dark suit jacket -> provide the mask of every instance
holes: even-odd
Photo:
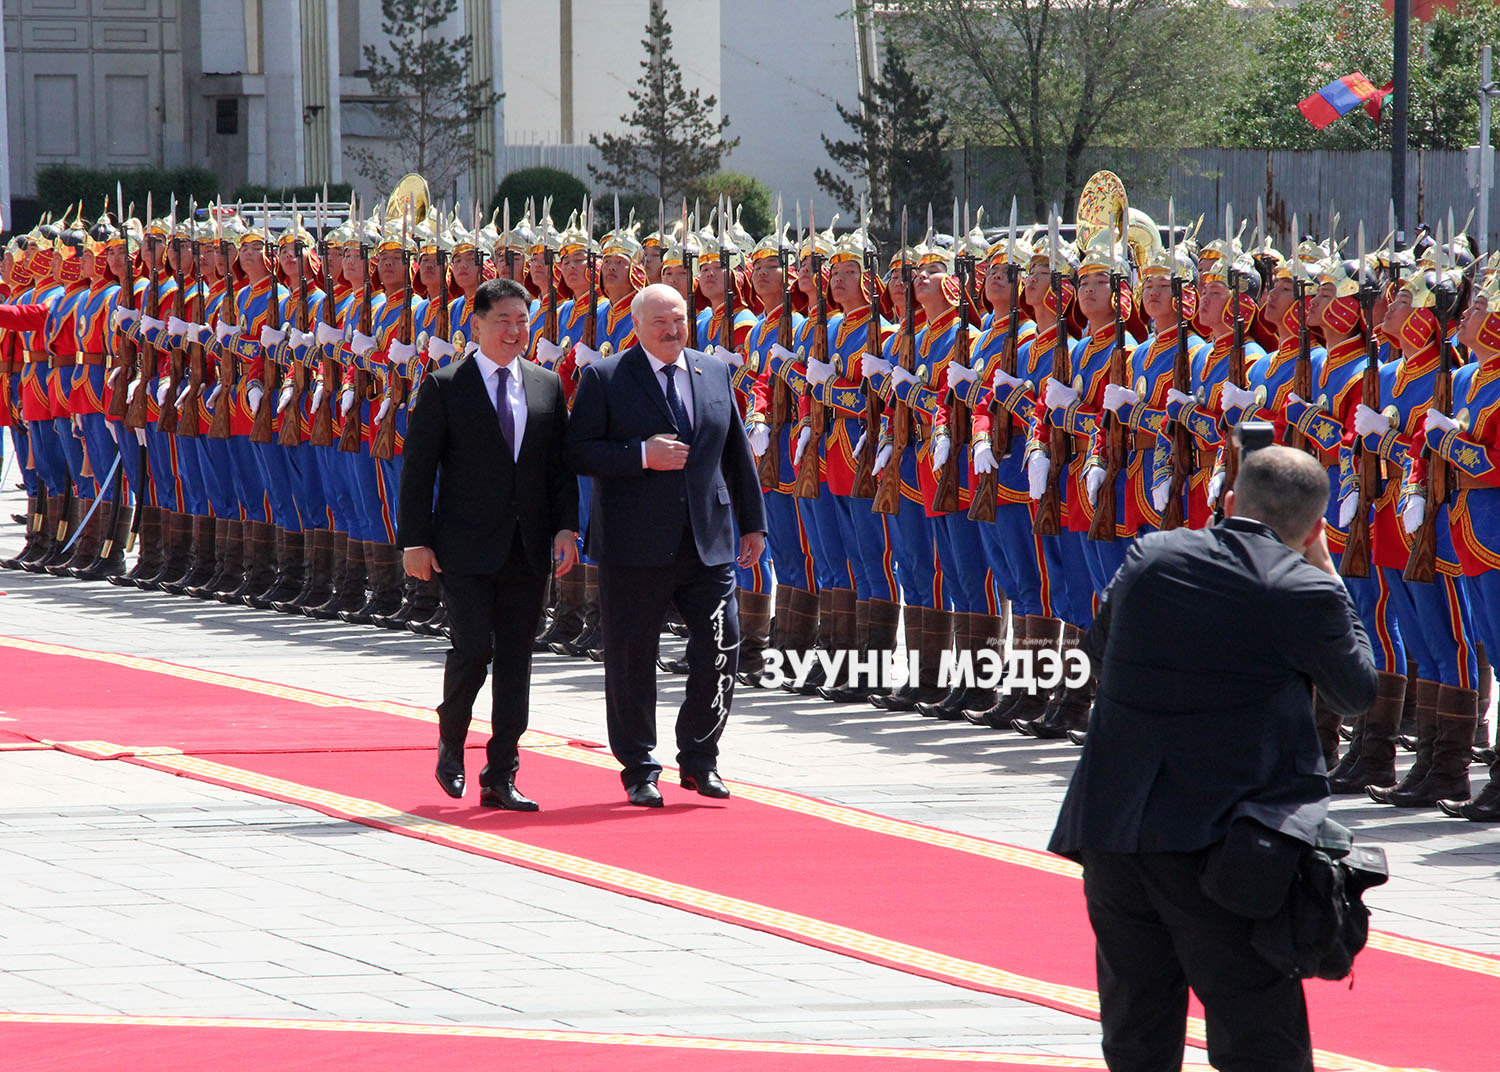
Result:
[[[1313,720],[1310,684],[1339,712],[1363,711],[1376,699],[1377,676],[1368,639],[1342,582],[1311,565],[1258,520],[1233,518],[1206,530],[1179,529],[1145,535],[1132,548],[1108,590],[1085,645],[1100,678],[1093,718],[1049,848],[1073,856],[1081,849],[1126,853],[1193,851],[1222,840],[1232,820],[1243,815],[1310,842],[1328,807],[1326,774]]]
[[[636,345],[617,355],[584,367],[566,436],[568,463],[578,472],[594,479],[586,552],[602,565],[655,566],[670,564],[682,541],[683,529],[690,524],[699,557],[706,565],[732,564],[738,555],[737,522],[739,534],[766,531],[764,505],[752,455],[735,400],[727,364],[696,350],[683,351],[692,378],[694,435],[684,471],[651,471],[642,466],[642,443],[653,435],[677,433],[670,409],[642,346]]]
[[[431,546],[444,573],[495,574],[508,559],[514,541],[520,539],[527,563],[541,576],[550,568],[552,542],[557,532],[578,528],[578,482],[564,462],[563,440],[568,412],[559,376],[522,358],[516,361],[528,407],[519,456],[513,460],[501,434],[497,415],[477,361],[465,358],[425,376],[411,410],[405,442],[399,506],[398,543],[402,548]]]

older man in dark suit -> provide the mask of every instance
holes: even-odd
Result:
[[[577,482],[562,458],[567,407],[558,375],[522,358],[529,341],[528,295],[518,282],[501,279],[484,282],[476,291],[471,326],[476,349],[471,355],[427,375],[417,394],[406,435],[399,507],[399,540],[407,573],[424,581],[439,574],[452,635],[444,673],[436,779],[451,798],[463,796],[465,779],[463,752],[473,705],[492,660],[492,733],[481,778],[481,806],[533,812],[538,806],[517,791],[518,743],[527,726],[532,637],[542,609],[549,567],[563,575],[576,562]]]
[[[688,627],[686,696],[676,721],[677,759],[683,786],[710,798],[729,796],[717,771],[718,747],[732,701],[739,638],[734,565],[757,561],[764,546],[765,514],[753,459],[724,362],[687,348],[686,302],[673,288],[656,283],[640,290],[631,307],[638,345],[583,369],[566,437],[568,462],[580,473],[595,478],[586,550],[599,564],[608,731],[630,804],[659,808],[663,801],[656,784],[661,767],[652,754],[655,744],[656,665],[661,621],[669,603],[675,604]]]

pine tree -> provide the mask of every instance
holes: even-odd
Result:
[[[441,27],[457,9],[458,0],[382,0],[382,29],[389,41],[382,51],[367,44],[363,50],[369,85],[380,101],[372,108],[389,132],[388,149],[357,149],[350,152],[361,172],[381,189],[389,189],[400,174],[411,170],[425,177],[434,191],[449,191],[455,179],[471,165],[474,151],[473,123],[484,118],[503,95],[493,91],[490,81],[470,82],[472,39],[469,35],[451,39],[441,35]]]
[[[818,168],[814,176],[820,188],[833,195],[847,213],[857,213],[866,183],[870,194],[870,232],[880,243],[894,239],[903,205],[918,213],[930,203],[942,209],[953,196],[951,165],[942,153],[942,135],[947,120],[931,110],[932,95],[917,84],[897,48],[887,47],[879,81],[872,82],[870,93],[859,96],[863,108],[857,112],[835,104],[840,117],[854,131],[855,141],[835,141],[825,135],[821,138],[830,159],[842,172],[864,181],[856,185],[830,169]]]
[[[712,119],[718,99],[684,89],[680,67],[671,56],[671,25],[667,22],[663,0],[651,0],[647,37],[641,42],[647,53],[636,88],[628,94],[635,107],[633,113],[620,117],[629,133],[590,136],[590,144],[601,151],[602,165],[588,167],[594,182],[608,189],[645,193],[664,200],[681,196],[697,181],[718,170],[722,156],[739,144],[739,138],[725,139],[729,118]]]

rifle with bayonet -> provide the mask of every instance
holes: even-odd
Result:
[[[863,387],[864,409],[862,442],[856,458],[851,495],[863,499],[873,499],[878,488],[873,466],[878,452],[883,405],[878,393],[866,380]],[[869,320],[867,325],[864,353],[877,359],[881,358],[880,278],[878,257],[872,241],[865,250],[864,265],[869,281]]]
[[[1171,472],[1167,502],[1162,512],[1162,527],[1169,530],[1184,524],[1184,497],[1195,466],[1195,441],[1186,421],[1173,422],[1171,437]],[[1177,269],[1177,247],[1174,204],[1169,198],[1168,230],[1171,265],[1171,289],[1175,323],[1176,346],[1173,360],[1172,389],[1184,395],[1191,395],[1191,364],[1188,349],[1188,327],[1183,307],[1184,281]]]
[[[1436,575],[1437,520],[1451,490],[1452,482],[1447,460],[1424,444],[1420,456],[1426,459],[1427,469],[1425,490],[1426,508],[1421,525],[1413,535],[1408,561],[1402,575],[1403,580],[1416,583],[1433,583]],[[1438,323],[1439,366],[1433,381],[1431,407],[1444,415],[1451,412],[1453,354],[1449,339],[1457,312],[1459,293],[1454,281],[1445,277],[1446,263],[1445,237],[1439,224],[1433,248],[1436,302],[1434,309]],[[1450,211],[1449,238],[1452,232],[1452,220]]]
[[[1313,281],[1304,277],[1305,271],[1294,255],[1293,280],[1294,290],[1298,313],[1298,354],[1292,380],[1292,392],[1304,401],[1312,402],[1311,369],[1311,338],[1308,317],[1308,297]],[[1288,443],[1318,457],[1318,448],[1308,435],[1294,428],[1288,427]]]
[[[826,432],[829,406],[818,397],[819,385],[831,392],[834,388],[828,384],[815,385],[808,379],[809,417],[810,436],[796,474],[795,493],[798,498],[815,499],[819,497],[822,485],[821,445]],[[826,364],[828,360],[828,316],[826,292],[822,276],[823,256],[818,249],[814,210],[809,203],[810,269],[816,294],[814,319],[809,338],[808,353],[809,368],[813,360]]]
[[[1226,276],[1230,291],[1230,308],[1232,319],[1232,340],[1226,381],[1243,390],[1247,386],[1245,363],[1245,327],[1240,307],[1240,274],[1234,263],[1233,238],[1229,229],[1232,224],[1232,214],[1226,218],[1226,239],[1224,257],[1226,261]],[[1240,459],[1238,446],[1233,437],[1234,428],[1225,427],[1223,431],[1225,458],[1224,476],[1216,502],[1212,504],[1216,512],[1222,515],[1226,494],[1232,489],[1237,478]]]
[[[696,215],[689,218],[685,198],[682,203],[681,233],[683,266],[686,279],[687,341],[688,348],[697,349],[699,343],[697,332],[697,291],[694,274],[696,240],[690,241],[692,234],[691,227],[696,225]]]
[[[189,437],[198,437],[200,433],[198,407],[205,379],[203,344],[195,338],[190,337],[185,342],[186,373],[188,381],[187,389],[178,404],[179,415],[186,415],[186,422],[179,425],[179,434]],[[190,241],[195,291],[193,320],[200,323],[207,320],[205,309],[206,303],[201,264],[201,245],[195,228],[190,234]],[[194,213],[190,212],[189,219],[193,219]]]
[[[169,345],[167,386],[159,406],[157,427],[159,432],[166,434],[177,433],[179,425],[179,413],[177,399],[183,377],[185,361],[182,348],[171,344],[171,331],[165,333]],[[181,239],[178,235],[174,204],[169,217],[171,229],[169,247],[172,255],[170,259],[174,285],[171,317],[179,322],[183,321],[185,310],[185,289],[183,285],[183,261]]]
[[[1064,428],[1055,426],[1044,415],[1042,419],[1048,433],[1049,472],[1034,518],[1034,532],[1039,535],[1058,535],[1062,530],[1062,482],[1068,479],[1072,455],[1071,434]],[[1065,385],[1072,383],[1071,356],[1068,347],[1062,276],[1058,269],[1059,254],[1058,217],[1054,209],[1049,225],[1050,284],[1056,309],[1055,330],[1050,377]],[[1038,411],[1046,414],[1044,406]]]
[[[1354,445],[1358,481],[1356,507],[1350,522],[1340,563],[1340,574],[1345,577],[1366,578],[1370,576],[1370,533],[1372,504],[1381,496],[1381,460],[1377,452],[1366,448],[1361,437],[1356,437]],[[1381,285],[1373,273],[1367,280],[1364,268],[1365,255],[1363,228],[1361,224],[1358,247],[1359,283],[1358,299],[1363,313],[1365,340],[1365,365],[1361,375],[1361,403],[1375,411],[1380,412],[1379,360],[1373,317],[1374,307],[1381,294]],[[1389,268],[1393,280],[1399,277],[1392,256]],[[1389,240],[1394,243],[1394,226]]]
[[[903,455],[910,438],[911,422],[909,406],[898,397],[891,409],[890,423],[891,437],[891,454],[878,476],[878,482],[872,510],[877,513],[893,515],[899,512],[901,499],[901,468]],[[908,256],[908,232],[906,211],[903,207],[901,233],[900,270],[904,296],[904,309],[901,328],[896,347],[897,363],[906,371],[913,372],[915,368],[915,312],[914,271]]]
[[[968,405],[954,393],[950,392],[950,406],[947,430],[950,446],[949,456],[936,481],[934,509],[942,514],[956,512],[960,505],[961,470],[968,466],[968,453],[971,434],[971,417]],[[954,260],[959,283],[958,319],[950,362],[968,366],[971,348],[969,306],[974,274],[974,258],[967,250],[968,219],[964,218],[964,235],[954,237],[960,251]],[[958,228],[957,203],[955,199],[954,228]]]
[[[218,347],[219,359],[216,369],[217,393],[208,433],[210,438],[225,440],[231,436],[231,415],[239,374],[239,358],[236,339],[232,337],[227,343],[221,342]],[[234,322],[238,331],[239,316],[234,268],[235,256],[233,243],[224,232],[220,215],[217,211],[214,216],[216,238],[223,269],[224,289],[219,308],[219,320]]]
[[[136,375],[140,362],[139,353],[135,340],[122,330],[115,334],[119,375],[111,395],[108,417],[115,420],[123,420],[127,413],[129,385]],[[125,276],[121,295],[118,305],[128,310],[133,309],[135,300],[134,283],[134,256],[130,247],[129,221],[133,211],[126,211],[121,204],[120,209],[126,213],[120,220],[120,228],[125,244]]]
[[[314,446],[326,447],[334,444],[334,403],[342,387],[336,342],[334,355],[330,356],[324,345],[315,339],[321,358],[322,398],[314,409],[308,443]],[[334,290],[329,272],[329,257],[326,234],[327,224],[327,201],[325,188],[325,196],[319,207],[317,246],[319,255],[320,285],[324,298],[320,308],[319,324],[329,324],[332,311],[335,305]]]
[[[364,436],[363,419],[363,408],[368,392],[368,372],[361,357],[354,354],[352,378],[352,402],[344,416],[344,425],[339,441],[339,451],[347,453],[359,453]],[[368,337],[373,329],[371,278],[365,227],[360,223],[358,215],[351,212],[355,225],[361,260],[361,295],[356,316],[355,332]]]
[[[274,439],[274,416],[280,388],[279,366],[271,352],[265,352],[262,364],[262,396],[254,417],[250,438],[251,443],[270,444]],[[272,237],[268,214],[264,223],[265,236],[265,247],[271,259],[269,302],[266,317],[266,325],[277,331],[281,328],[281,304],[280,283],[277,273],[277,253]]]
[[[1088,535],[1090,539],[1108,542],[1116,539],[1117,496],[1116,491],[1117,478],[1125,463],[1126,445],[1126,427],[1117,414],[1106,409],[1102,413],[1104,440],[1104,479],[1098,490]],[[1111,306],[1114,319],[1114,343],[1107,366],[1106,383],[1126,387],[1130,386],[1123,319],[1120,307],[1124,277],[1119,268],[1122,255],[1128,256],[1125,238],[1126,221],[1123,210],[1112,235],[1110,277]]]
[[[391,460],[395,454],[396,421],[398,408],[404,404],[406,381],[403,367],[394,361],[386,360],[386,387],[382,407],[384,411],[371,442],[371,456],[379,460]],[[402,250],[403,298],[402,307],[395,329],[394,339],[404,344],[412,343],[412,301],[411,256],[408,241],[411,219],[410,205],[403,211],[401,240]],[[555,309],[551,315],[555,332],[556,326]]]
[[[123,422],[129,429],[142,429],[147,425],[149,381],[158,369],[158,359],[155,348],[142,331],[134,369],[135,389],[129,396]],[[152,210],[151,196],[148,192],[146,216],[147,233],[143,233],[142,248],[142,265],[146,275],[147,290],[142,314],[159,320],[160,308],[160,276],[150,251],[153,241],[149,235]]]
[[[772,490],[780,487],[780,437],[788,415],[788,391],[785,381],[773,371],[769,371],[771,362],[767,354],[766,362],[769,389],[771,398],[768,419],[769,442],[758,463],[758,475],[762,488]],[[792,292],[789,274],[789,252],[778,230],[777,234],[778,248],[777,255],[782,275],[783,290],[781,312],[776,335],[776,343],[785,350],[791,350],[787,343],[792,342]]]
[[[598,350],[598,264],[599,258],[593,234],[593,204],[591,199],[585,209],[585,251],[586,265],[589,282],[588,303],[585,316],[582,340],[585,345],[592,350]],[[575,380],[581,375],[581,371],[575,364],[572,375]],[[616,205],[616,230],[618,230],[618,209]]]
[[[301,445],[301,400],[306,388],[308,379],[306,367],[289,346],[288,351],[293,354],[290,368],[292,393],[282,414],[282,422],[278,437],[279,444],[288,448]],[[305,333],[311,328],[308,283],[308,265],[300,218],[294,216],[294,256],[298,264],[298,289],[295,325],[299,332]]]

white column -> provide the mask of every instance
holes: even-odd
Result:
[[[301,16],[299,0],[262,0],[263,66],[265,81],[265,135],[267,184],[301,185],[305,180],[305,153],[304,100],[302,83]]]
[[[8,97],[5,52],[5,21],[0,11],[0,214],[3,214],[4,229],[12,229],[11,199],[10,152],[8,126]]]
[[[327,14],[325,21],[327,33],[325,42],[327,61],[325,65],[327,81],[329,157],[329,181],[335,183],[343,181],[342,165],[341,100],[339,83],[340,53],[339,0],[325,0]]]

